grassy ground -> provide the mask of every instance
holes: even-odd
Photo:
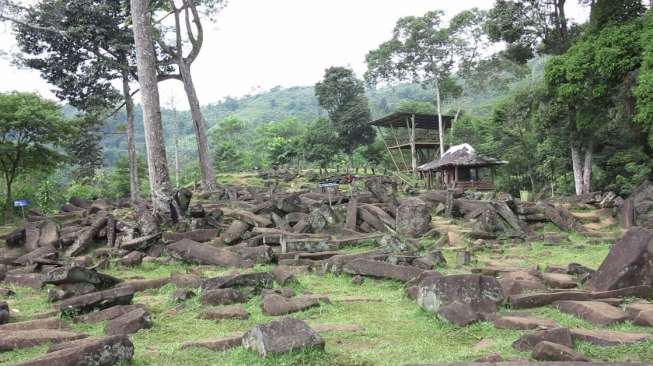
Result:
[[[525,332],[495,329],[491,323],[484,322],[461,328],[446,323],[420,309],[416,304],[405,297],[402,285],[397,282],[367,279],[362,286],[353,285],[349,276],[319,275],[307,273],[299,276],[300,282],[295,291],[329,295],[333,303],[293,315],[314,324],[358,324],[366,329],[362,333],[328,333],[324,335],[327,344],[325,353],[313,350],[263,359],[253,353],[240,348],[224,352],[215,352],[203,349],[179,350],[182,342],[219,337],[245,331],[257,324],[275,319],[262,314],[258,297],[245,305],[251,316],[249,320],[208,321],[196,319],[202,305],[196,297],[180,308],[169,300],[175,286],[171,284],[159,289],[142,292],[135,297],[134,302],[146,304],[152,313],[154,324],[153,328],[142,331],[131,337],[136,346],[135,365],[380,365],[396,365],[412,363],[470,361],[494,352],[500,353],[505,359],[528,359],[528,354],[515,351],[510,344]],[[546,246],[542,243],[508,245],[502,253],[482,252],[476,256],[479,261],[501,261],[507,265],[528,266],[565,265],[572,261],[596,268],[608,252],[609,244],[587,245],[582,237],[572,235],[571,242],[557,246]],[[609,361],[653,361],[653,341],[637,345],[605,348],[582,344],[577,345],[580,351],[596,360]],[[114,266],[106,272],[124,278],[156,278],[170,275],[171,271],[185,272],[193,267],[210,276],[229,272],[218,268],[202,266],[146,264],[140,268],[130,269]],[[9,300],[10,307],[16,311],[18,319],[29,319],[33,314],[49,310],[45,291],[16,288],[17,296]],[[549,308],[540,308],[531,313],[556,320],[563,326],[595,329],[591,324]],[[36,348],[0,354],[0,365],[12,365],[44,353],[47,347]],[[102,335],[105,324],[89,325],[71,323],[72,329],[94,335]],[[350,295],[370,297],[381,302],[340,303],[336,299]],[[626,323],[608,329],[651,333],[653,330]],[[450,266],[443,272],[452,273],[463,272],[469,269]],[[450,263],[455,263],[452,253],[446,253]],[[255,270],[268,270],[267,266]]]

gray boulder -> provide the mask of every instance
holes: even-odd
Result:
[[[280,354],[311,347],[312,348],[324,349],[325,343],[324,339],[307,324],[303,321],[298,319],[288,317],[265,324],[258,325],[249,331],[243,336],[242,343],[245,348],[255,350],[260,356],[264,357],[270,354]]]

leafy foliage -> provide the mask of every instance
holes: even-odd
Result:
[[[60,107],[54,102],[45,100],[35,94],[14,92],[12,93],[0,94],[0,172],[4,176],[5,184],[5,219],[11,216],[12,202],[12,187],[17,177],[37,171],[41,173],[50,171],[66,157],[55,148],[63,146],[66,141],[74,136],[75,129],[63,119]]]
[[[374,140],[375,132],[368,123],[371,119],[369,103],[364,90],[363,82],[356,77],[351,69],[340,67],[331,67],[325,71],[323,80],[315,85],[315,92],[320,106],[327,110],[330,119],[337,134],[337,139],[333,141],[338,143],[345,153],[350,154],[360,145],[367,144]]]

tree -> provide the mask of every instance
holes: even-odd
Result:
[[[309,125],[302,139],[303,143],[303,150],[308,161],[317,163],[320,169],[320,175],[323,169],[326,171],[329,164],[338,152],[339,148],[334,142],[338,137],[332,124],[329,120],[321,118],[316,120]]]
[[[578,195],[591,192],[592,162],[597,144],[614,122],[613,113],[620,102],[618,90],[625,87],[630,95],[630,84],[634,84],[632,73],[640,67],[642,51],[639,36],[641,24],[638,20],[621,26],[609,26],[596,33],[589,33],[572,47],[563,55],[552,58],[547,64],[545,70],[546,81],[555,100],[566,109],[564,118],[551,127],[560,131],[567,137],[571,155],[576,191]]]
[[[315,85],[315,93],[318,99],[318,103],[327,111],[338,138],[332,142],[340,145],[344,152],[350,156],[350,163],[353,151],[359,146],[373,142],[375,137],[375,132],[369,124],[371,117],[368,100],[366,96],[363,81],[356,78],[353,70],[343,67],[329,67],[325,72],[323,80]]]
[[[75,118],[71,122],[76,131],[75,138],[64,141],[64,150],[68,156],[70,162],[76,166],[73,172],[73,178],[82,181],[90,180],[95,174],[97,169],[101,167],[103,162],[103,151],[100,128],[101,122],[95,114],[88,113]]]
[[[641,16],[646,11],[646,7],[643,5],[641,0],[596,0],[591,7],[590,20],[590,26],[593,31],[598,31],[609,25],[617,25],[626,23]]]
[[[41,76],[50,83],[56,86],[55,94],[62,100],[66,100],[73,106],[83,111],[98,115],[115,106],[122,100],[127,116],[127,146],[130,165],[130,196],[133,203],[139,198],[139,186],[136,162],[136,150],[134,140],[134,106],[130,81],[135,78],[133,34],[130,28],[129,9],[122,0],[100,0],[96,1],[78,0],[65,1],[53,0],[45,0],[18,11],[15,17],[9,19],[14,23],[18,44],[23,54],[18,57],[18,61],[28,67],[41,71]],[[165,67],[160,70],[159,80],[164,80],[170,69]],[[121,80],[121,91],[117,90],[113,85],[116,80]]]
[[[157,82],[157,59],[153,45],[154,40],[152,36],[149,2],[145,0],[131,0],[131,11],[133,22],[133,29],[136,51],[138,78],[141,89],[143,112],[143,118],[151,194],[154,212],[158,213],[161,217],[175,221],[181,213],[172,196],[172,192],[168,169],[161,116],[159,94]]]
[[[0,170],[4,177],[5,189],[5,221],[11,217],[13,200],[12,187],[17,177],[32,171],[49,171],[65,158],[56,148],[63,147],[65,142],[73,136],[75,130],[63,119],[60,107],[53,102],[45,100],[34,94],[14,92],[12,93],[0,94]]]
[[[653,148],[653,10],[649,10],[644,21],[644,31],[641,38],[641,45],[643,49],[642,60],[642,65],[640,69],[635,92],[637,113],[635,120],[647,130],[649,134],[649,145]]]
[[[522,64],[533,58],[536,53],[551,54],[563,54],[571,44],[572,36],[577,32],[575,28],[570,29],[569,22],[566,16],[565,7],[567,0],[497,0],[494,6],[488,13],[485,29],[490,39],[494,42],[502,41],[507,43],[507,48],[501,53],[507,58],[518,63]]]
[[[452,44],[451,31],[442,21],[443,11],[431,11],[420,17],[410,16],[399,19],[394,29],[392,39],[381,44],[378,49],[369,52],[366,57],[368,70],[364,78],[373,85],[379,81],[393,82],[410,80],[414,82],[433,85],[435,92],[435,102],[437,110],[440,140],[440,154],[444,154],[444,146],[443,125],[441,105],[441,87],[444,81],[449,78],[452,69],[455,63],[455,49]]]
[[[191,66],[198,56],[204,41],[204,33],[198,6],[204,6],[205,11],[212,13],[218,10],[223,5],[223,0],[182,0],[179,6],[175,0],[162,1],[162,8],[171,12],[174,18],[174,46],[167,45],[164,38],[165,32],[160,31],[157,42],[160,46],[170,57],[170,63],[176,65],[179,73],[178,79],[182,81],[189,104],[196,138],[202,183],[202,187],[206,190],[211,190],[215,188],[215,174],[210,159],[206,124],[194,84],[191,72]],[[191,48],[185,54],[183,35],[184,31]],[[182,13],[185,21],[182,27]]]

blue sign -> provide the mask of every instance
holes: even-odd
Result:
[[[339,185],[336,183],[320,183],[319,186],[321,188],[335,187]]]
[[[30,200],[24,199],[20,199],[22,200],[18,200],[14,201],[14,207],[25,207],[31,204]]]

